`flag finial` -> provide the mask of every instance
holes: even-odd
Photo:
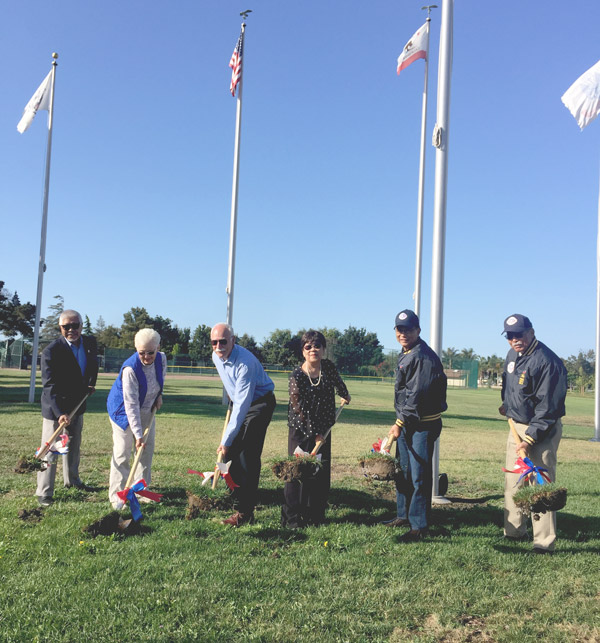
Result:
[[[420,8],[423,10],[427,10],[428,14],[427,17],[427,21],[430,21],[430,14],[432,9],[434,8],[438,8],[438,6],[436,5],[427,5]]]
[[[240,16],[242,17],[244,21],[247,19],[248,14],[252,12],[252,10],[246,10],[241,12],[240,11]]]
[[[57,52],[54,52],[52,53],[53,63],[51,64],[56,65],[57,65],[57,62],[56,62],[59,56]]]

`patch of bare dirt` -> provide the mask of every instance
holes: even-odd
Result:
[[[231,508],[231,500],[229,497],[199,496],[194,494],[189,491],[186,491],[188,499],[188,506],[186,516],[186,520],[192,520],[196,518],[200,515],[200,512],[219,510],[225,510]]]
[[[390,457],[384,456],[378,457],[368,456],[361,459],[359,462],[365,476],[373,480],[386,481],[395,480],[397,474],[395,460]]]
[[[18,518],[25,522],[32,523],[36,523],[42,520],[43,516],[43,508],[35,508],[30,510],[24,509],[19,510],[18,514]]]

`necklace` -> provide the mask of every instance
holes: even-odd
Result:
[[[316,383],[313,383],[313,378],[310,373],[307,365],[304,370],[308,377],[309,377],[309,381],[311,385],[311,386],[316,387],[321,383],[322,379],[322,369],[320,368]]]

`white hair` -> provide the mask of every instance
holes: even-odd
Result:
[[[83,320],[81,315],[80,313],[76,311],[71,309],[66,309],[68,310],[63,310],[59,318],[59,324],[61,324],[64,318],[77,316],[80,324],[83,324]]]
[[[217,326],[224,326],[227,331],[229,332],[232,337],[235,336],[234,330],[232,326],[230,324],[223,322],[219,322],[212,327],[213,329]]]
[[[149,346],[155,349],[159,346],[161,338],[158,332],[153,329],[149,328],[143,328],[138,331],[135,336],[134,343],[136,349],[145,346]]]

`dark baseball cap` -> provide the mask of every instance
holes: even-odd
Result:
[[[396,315],[394,328],[398,327],[413,328],[420,328],[420,324],[418,316],[411,310],[405,309]]]
[[[513,314],[506,318],[504,322],[504,331],[501,333],[504,334],[510,332],[521,333],[528,329],[532,328],[532,324],[529,318],[523,315],[519,314]]]

